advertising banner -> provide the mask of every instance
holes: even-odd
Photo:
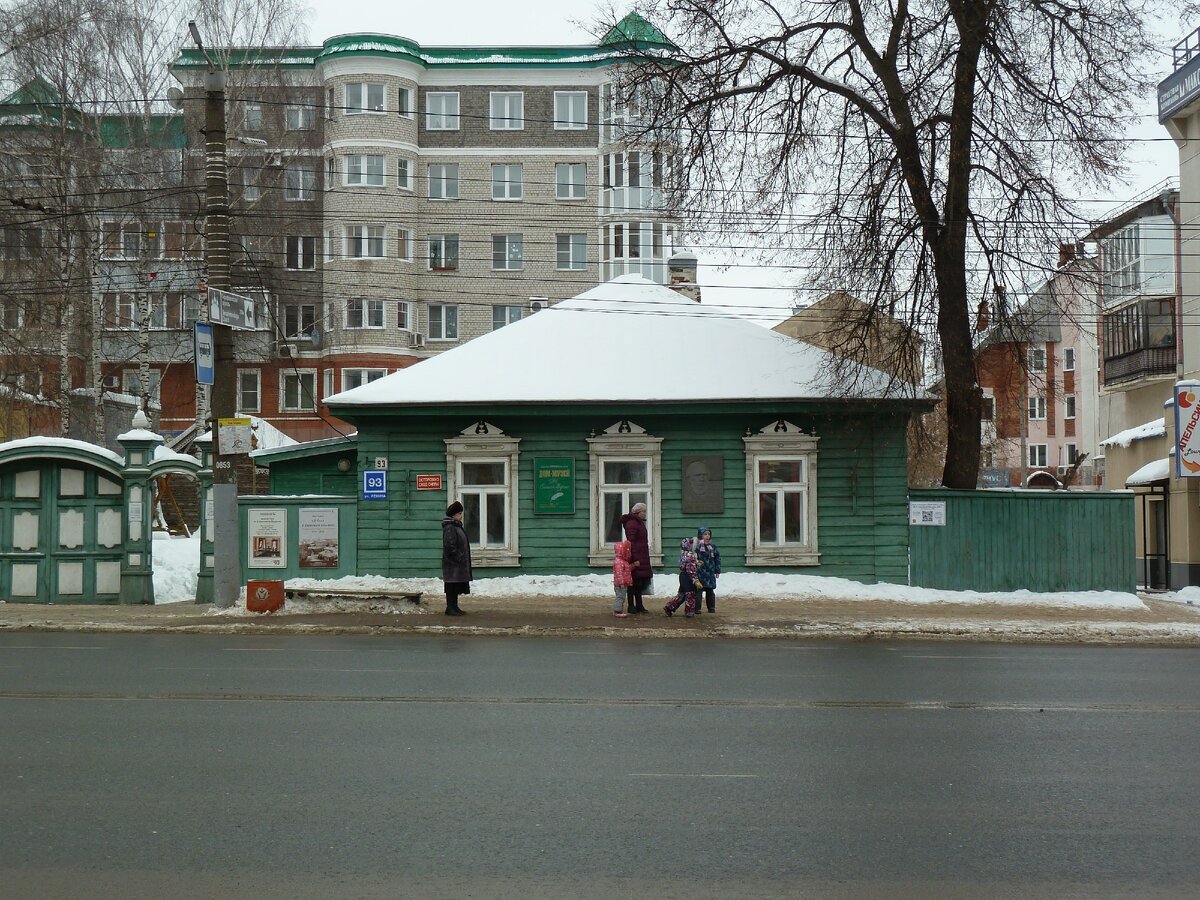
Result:
[[[336,568],[339,560],[339,543],[338,520],[339,510],[335,508],[299,508],[298,513],[298,564],[300,568]]]
[[[248,553],[248,568],[286,568],[287,562],[286,533],[287,529],[286,510],[282,508],[252,508],[247,511]]]
[[[572,514],[575,510],[575,461],[573,457],[556,457],[554,458],[536,458],[534,464],[534,510],[536,514]]]
[[[1174,394],[1175,452],[1175,473],[1177,478],[1200,477],[1200,381],[1181,381],[1176,384]]]

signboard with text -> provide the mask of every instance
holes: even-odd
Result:
[[[382,470],[364,470],[363,476],[362,500],[387,500],[387,472]]]
[[[539,514],[573,514],[575,510],[575,461],[573,457],[543,457],[534,459],[534,513]]]
[[[231,292],[210,287],[207,291],[210,301],[210,321],[240,330],[254,330],[258,329],[257,301],[253,298]]]
[[[1200,381],[1182,381],[1175,384],[1174,395],[1175,453],[1175,474],[1177,478],[1200,477]]]
[[[418,474],[416,477],[416,489],[421,491],[430,490],[435,490],[439,491],[443,489],[443,476],[440,474]]]

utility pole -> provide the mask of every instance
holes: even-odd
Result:
[[[213,513],[214,548],[213,601],[217,607],[231,607],[237,602],[241,568],[239,560],[237,485],[232,456],[225,455],[220,444],[219,420],[235,416],[236,403],[233,329],[216,323],[213,330],[215,360],[209,420],[214,442]],[[204,48],[196,24],[193,20],[188,25],[191,37],[209,65],[205,78],[204,132],[205,144],[205,265],[207,287],[222,290],[230,290],[228,174],[226,160],[226,118],[224,73]]]

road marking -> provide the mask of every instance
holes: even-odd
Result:
[[[1000,660],[1010,660],[1014,659],[1013,657],[998,655],[931,655],[904,654],[902,658],[917,659],[944,659],[967,660],[983,659]]]
[[[736,779],[757,778],[761,776],[750,774],[712,774],[690,773],[628,773],[628,777],[655,778],[732,778]]]
[[[42,646],[27,645],[9,646],[0,644],[0,651],[11,650],[38,650],[42,651],[65,650],[81,650],[96,651],[105,650],[109,648],[98,646],[54,646],[50,645]]]

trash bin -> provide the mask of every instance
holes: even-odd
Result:
[[[249,580],[246,584],[246,607],[248,611],[259,612],[273,612],[282,608],[285,602],[284,587],[284,580]]]

